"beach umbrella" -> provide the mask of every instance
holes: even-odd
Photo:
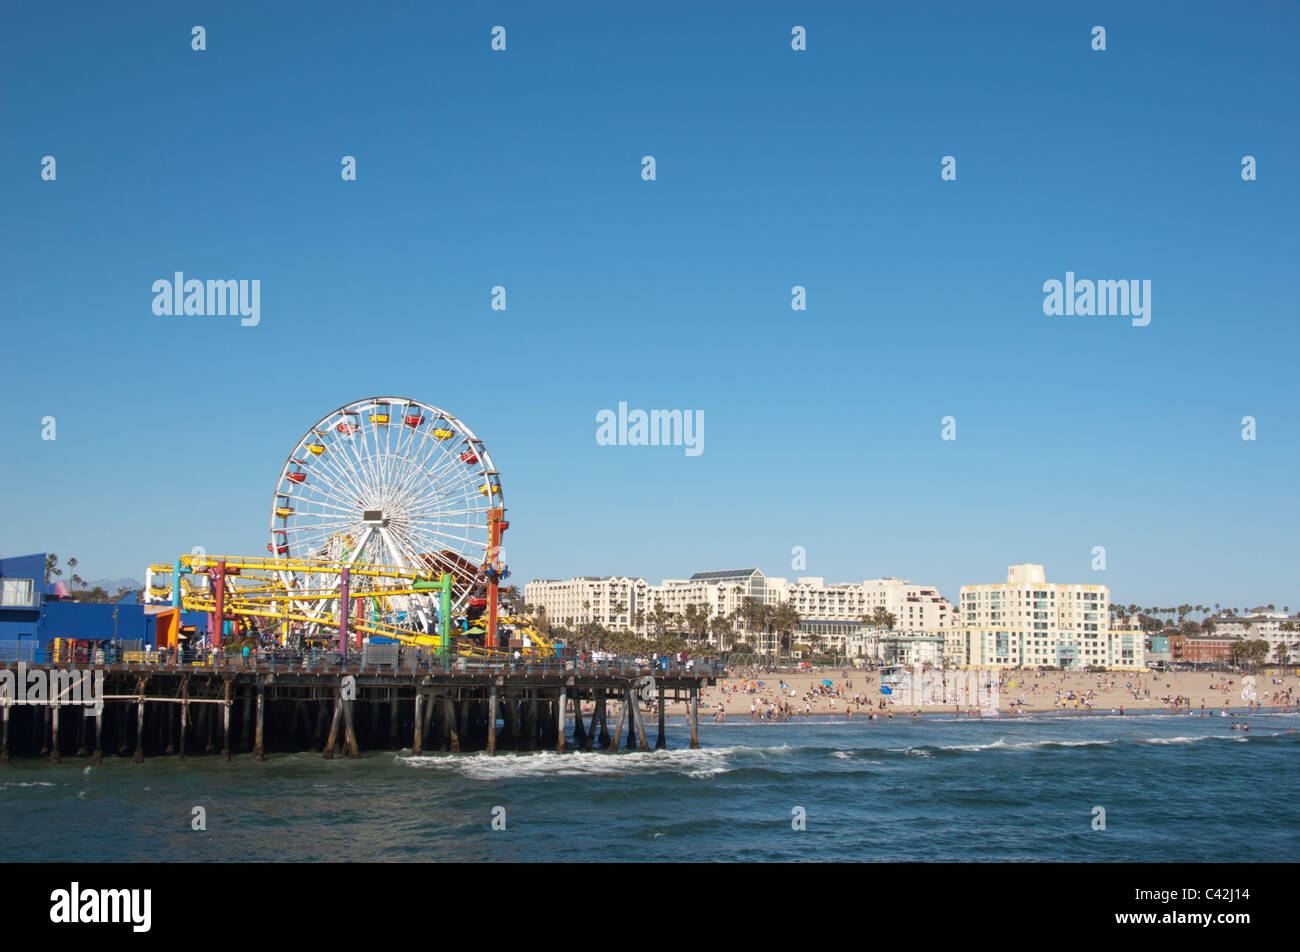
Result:
[[[832,686],[833,682],[829,679],[823,679],[822,684],[825,686]]]
[[[886,685],[881,685],[881,693],[885,695],[892,695],[892,688]]]

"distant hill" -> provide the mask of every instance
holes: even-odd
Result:
[[[124,588],[132,590],[139,590],[143,588],[143,584],[135,579],[129,578],[109,579],[102,578],[87,581],[85,587],[89,589],[100,587],[110,594],[114,594],[120,589]],[[60,579],[66,582],[66,578]]]

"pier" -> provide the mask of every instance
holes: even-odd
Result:
[[[234,656],[216,662],[148,660],[86,666],[0,662],[0,763],[15,757],[46,757],[55,765],[65,757],[87,757],[99,764],[106,753],[140,762],[149,757],[233,756],[315,751],[327,759],[375,750],[411,750],[414,754],[471,752],[664,749],[666,704],[686,703],[691,748],[698,747],[699,690],[726,675],[721,666],[704,662],[653,666],[632,661],[515,663],[453,661],[445,664],[406,650],[390,664],[299,658],[256,661]],[[44,679],[45,690],[27,692],[27,685]]]

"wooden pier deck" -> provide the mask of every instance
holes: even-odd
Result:
[[[145,757],[248,754],[259,761],[269,753],[318,751],[326,758],[360,755],[361,751],[411,749],[413,753],[515,750],[618,750],[624,741],[630,750],[665,747],[665,703],[687,702],[692,747],[698,747],[698,701],[700,688],[726,675],[721,666],[701,662],[664,668],[626,662],[477,664],[462,660],[442,666],[423,657],[387,667],[296,660],[257,664],[238,657],[221,664],[132,663],[89,666],[0,662],[0,763],[14,757],[88,757],[97,764],[106,752],[141,762]],[[48,689],[29,692],[26,684],[44,678]],[[102,712],[84,702],[103,697]]]

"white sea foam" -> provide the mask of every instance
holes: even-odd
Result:
[[[634,751],[611,754],[603,752],[575,752],[560,754],[552,752],[455,755],[397,756],[396,760],[405,766],[454,772],[470,779],[487,781],[524,777],[567,776],[607,776],[668,771],[694,778],[706,778],[734,770],[733,760],[739,755],[755,755],[762,758],[787,754],[793,749],[786,745],[770,748],[727,747],[652,751],[648,752]]]

